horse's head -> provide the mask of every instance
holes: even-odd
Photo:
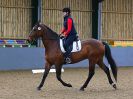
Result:
[[[59,35],[55,32],[50,29],[50,28],[45,25],[40,23],[39,21],[33,28],[31,31],[27,41],[30,43],[35,41],[40,37],[42,37],[42,40],[59,40]]]
[[[39,21],[32,29],[30,33],[28,38],[28,42],[31,42],[36,40],[40,37],[42,37],[43,33],[43,27],[41,23]]]

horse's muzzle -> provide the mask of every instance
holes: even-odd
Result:
[[[28,43],[31,43],[32,39],[31,41],[31,37],[27,37],[29,38],[26,40]]]
[[[27,40],[26,40],[29,44],[34,45],[38,44],[37,43],[37,39],[34,39],[30,37],[29,36]]]

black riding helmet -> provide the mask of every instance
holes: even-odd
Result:
[[[70,15],[71,11],[70,8],[66,7],[67,8],[63,8],[63,12],[68,12]]]

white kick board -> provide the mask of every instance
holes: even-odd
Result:
[[[45,69],[34,69],[36,70],[32,70],[33,75],[35,73],[44,73]],[[56,72],[56,70],[54,69],[50,69],[50,72]],[[62,67],[61,72],[64,72],[64,69]]]

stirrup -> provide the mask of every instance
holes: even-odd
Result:
[[[66,63],[71,63],[71,60],[68,56],[65,60]]]

